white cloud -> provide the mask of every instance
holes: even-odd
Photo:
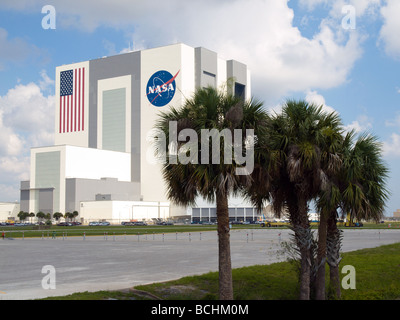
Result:
[[[34,45],[29,43],[25,40],[21,38],[9,38],[8,31],[0,27],[0,71],[4,69],[8,64],[13,63],[20,63],[24,61],[38,61],[36,60],[43,61],[47,59],[47,54],[45,50],[40,49]]]
[[[35,146],[52,145],[54,142],[54,115],[55,103],[54,96],[45,96],[42,90],[47,90],[53,81],[49,78],[45,72],[41,72],[41,78],[39,84],[31,83],[25,85],[18,84],[7,92],[4,96],[0,96],[0,190],[1,200],[12,201],[19,197],[18,193],[20,181],[29,179],[30,161],[30,148]]]
[[[336,1],[328,0],[301,0],[298,2],[309,10],[315,10],[315,8],[321,5],[327,6],[331,6],[331,15],[335,16],[342,15],[342,11],[341,10],[344,6],[349,5],[353,6],[355,9],[356,16],[360,17],[366,14],[375,14],[377,10],[381,4],[381,0],[334,0]]]
[[[371,130],[373,126],[372,121],[368,116],[364,115],[359,115],[356,120],[353,121],[349,124],[343,126],[344,131],[347,132],[354,130],[355,133],[360,133],[365,132]],[[323,106],[323,111],[330,113],[335,112],[338,114],[340,113],[332,107],[327,105],[324,97],[316,91],[311,91],[311,90],[307,92],[305,99],[307,102],[316,104],[318,106]]]
[[[370,119],[366,116],[365,115],[361,115],[356,120],[345,126],[344,125],[344,130],[348,132],[354,130],[355,133],[359,133],[366,132],[372,129],[372,123]]]
[[[285,1],[253,1],[219,2],[213,6],[212,10],[198,3],[194,6],[184,5],[179,8],[180,16],[171,17],[168,28],[162,27],[166,20],[161,18],[142,21],[133,37],[134,42],[140,45],[146,42],[149,46],[153,43],[180,41],[197,46],[204,46],[219,53],[226,58],[233,58],[248,64],[253,76],[253,92],[260,97],[271,101],[294,91],[305,91],[311,88],[321,88],[325,89],[335,87],[348,80],[348,76],[355,62],[362,54],[360,43],[361,39],[357,32],[349,33],[345,40],[339,27],[334,28],[322,23],[320,30],[311,38],[303,37],[299,29],[293,26],[293,20],[294,14]],[[207,23],[203,23],[206,16]]]
[[[27,56],[29,51],[29,47],[27,43],[20,39],[14,39],[10,40],[8,37],[8,33],[4,28],[0,28],[0,70],[4,68],[4,65],[8,62],[12,61],[13,62],[25,59]]]
[[[54,90],[55,80],[51,79],[47,74],[45,70],[41,70],[40,74],[42,78],[39,82],[39,86],[42,92],[43,91],[52,91]]]
[[[45,73],[42,73],[42,78],[39,82],[39,85],[35,83],[30,83],[26,85],[19,84],[8,91],[6,95],[0,97],[0,124],[3,130],[10,131],[10,136],[14,135],[23,136],[25,140],[41,140],[37,137],[45,137],[44,133],[54,132],[54,113],[55,103],[54,96],[44,96],[41,87],[45,90],[49,82],[52,82]],[[47,139],[39,142],[49,143]]]
[[[400,128],[400,113],[397,113],[397,114],[394,119],[387,120],[385,121],[385,125],[388,127],[393,127]]]
[[[3,117],[3,113],[0,109],[0,133],[1,131],[0,140],[0,156],[3,155],[15,156],[20,154],[23,150],[24,142],[22,138],[9,127],[4,124]]]
[[[19,184],[11,184],[13,185],[8,184],[0,183],[0,191],[1,199],[2,201],[11,202],[15,202],[13,201],[19,202],[19,193],[20,191]]]
[[[386,6],[381,7],[381,13],[384,19],[384,24],[380,32],[380,42],[383,46],[386,53],[390,56],[395,58],[400,59],[400,37],[398,36],[400,28],[400,18],[399,20],[400,12],[400,1],[396,0],[386,0]]]
[[[29,178],[29,168],[30,160],[29,156],[17,157],[12,157],[8,156],[6,157],[0,157],[0,172],[4,172],[3,173],[2,177],[8,179],[17,179],[17,181],[28,180]]]
[[[389,157],[399,157],[400,155],[400,134],[393,132],[391,135],[389,140],[384,142],[383,147],[384,154]],[[400,113],[398,112],[394,118],[386,121],[385,124],[386,127],[393,128],[397,129],[400,128]]]
[[[392,133],[392,134],[389,141],[385,141],[383,144],[383,154],[388,157],[399,157],[400,155],[400,135],[396,133]]]
[[[313,103],[317,105],[318,106],[323,106],[323,111],[330,113],[334,112],[338,113],[334,108],[327,105],[326,104],[325,98],[316,91],[313,91],[309,90],[306,95],[305,100],[309,103]]]
[[[224,0],[182,1],[178,0],[164,1],[117,0],[113,1],[75,0],[67,1],[56,0],[51,3],[57,9],[57,28],[74,28],[83,31],[91,32],[101,25],[128,30],[135,29],[130,39],[134,50],[180,42],[196,47],[201,46],[217,52],[226,59],[235,59],[246,63],[252,71],[253,91],[257,97],[264,100],[268,103],[275,104],[277,99],[292,92],[303,92],[311,89],[325,89],[335,87],[346,82],[355,62],[362,54],[361,43],[363,38],[357,31],[346,33],[340,27],[340,20],[330,24],[322,20],[320,28],[311,38],[304,37],[297,27],[293,26],[294,11],[288,6],[288,1],[265,0],[233,1]],[[27,3],[27,11],[45,4],[44,0],[37,0]],[[21,10],[20,4],[7,0],[5,5],[16,10]]]

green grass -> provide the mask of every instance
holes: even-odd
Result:
[[[360,250],[343,254],[340,270],[346,265],[353,265],[356,270],[356,289],[342,290],[342,300],[391,300],[400,299],[400,243],[383,246],[377,248]],[[294,265],[288,262],[282,262],[269,265],[259,265],[235,269],[233,271],[234,298],[239,300],[296,300],[298,296],[298,284],[296,271]],[[135,287],[135,289],[147,292],[162,299],[169,300],[212,300],[218,298],[218,272],[211,272],[197,276],[184,277],[178,280]],[[139,298],[134,294],[102,291],[94,293],[78,293],[65,297],[56,297],[51,299],[82,300],[101,300],[109,298],[122,299],[132,299]]]
[[[216,225],[173,225],[171,226],[74,226],[66,227],[52,226],[48,229],[36,230],[31,226],[16,227],[12,226],[0,227],[0,232],[4,231],[6,233],[6,237],[13,238],[19,238],[26,237],[24,238],[43,237],[52,237],[53,232],[55,232],[57,237],[62,237],[63,233],[67,236],[72,236],[83,237],[84,233],[87,236],[103,236],[106,232],[108,236],[117,235],[140,235],[147,234],[147,235],[167,233],[174,233],[211,231],[216,230]]]
[[[81,226],[61,227],[53,225],[49,229],[37,230],[32,226],[26,226],[20,227],[8,226],[0,227],[0,232],[4,231],[9,238],[20,238],[43,237],[51,237],[54,230],[56,233],[57,237],[62,237],[63,233],[68,236],[76,236],[83,237],[84,232],[86,236],[96,236],[103,235],[107,232],[109,236],[116,235],[123,235],[152,234],[171,233],[213,231],[217,229],[216,225],[184,225],[162,226],[96,226]],[[388,223],[379,224],[371,223],[365,223],[363,229],[388,229]],[[256,224],[250,225],[233,225],[231,229],[265,229]],[[400,227],[400,222],[392,223],[390,228],[397,229]],[[288,227],[275,227],[271,229],[282,229]]]
[[[234,291],[234,298],[237,300],[291,300],[296,299],[297,295],[296,291],[297,283],[296,272],[294,272],[293,266],[288,263],[277,263],[270,265],[259,265],[232,270]],[[173,300],[213,300],[218,298],[218,272],[211,272],[203,275],[186,277],[171,282],[159,283],[136,287],[137,289],[149,292],[162,299]]]
[[[41,300],[91,300],[89,301],[98,300],[145,300],[142,296],[135,294],[131,292],[121,291],[104,291],[90,292],[86,291],[86,292],[72,294],[70,295],[58,297],[49,297]]]
[[[361,250],[343,254],[343,259],[340,266],[349,265],[355,266],[356,271],[356,290],[342,290],[343,299],[350,300],[387,300],[400,299],[400,243],[384,246],[376,248]]]

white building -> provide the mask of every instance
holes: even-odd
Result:
[[[21,210],[28,212],[42,211],[46,213],[79,211],[81,219],[97,219],[96,211],[101,219],[112,219],[117,216],[133,218],[167,218],[171,216],[189,216],[192,212],[186,208],[176,208],[165,204],[169,202],[166,196],[166,187],[161,175],[161,165],[152,163],[145,158],[151,147],[146,138],[154,125],[160,111],[168,110],[172,106],[178,107],[199,88],[210,85],[218,87],[223,86],[229,78],[234,80],[234,84],[230,90],[246,99],[251,97],[250,74],[245,65],[234,60],[226,61],[213,52],[203,48],[192,48],[182,43],[158,48],[134,52],[62,66],[56,68],[56,108],[54,124],[55,130],[55,145],[31,149],[31,164],[30,181],[21,181]],[[147,203],[147,208],[153,208],[145,214],[132,214],[141,210],[131,209],[140,206],[140,202]],[[131,208],[118,215],[115,210],[122,211],[121,207]],[[101,199],[107,199],[107,203]]]
[[[18,219],[17,216],[20,211],[20,204],[18,203],[12,203],[4,202],[0,202],[0,221],[3,222],[10,219],[11,220],[16,220]]]

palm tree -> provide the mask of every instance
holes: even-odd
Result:
[[[242,189],[250,184],[251,180],[250,175],[245,172],[237,173],[246,167],[243,162],[239,160],[240,156],[251,153],[249,147],[249,130],[253,130],[256,136],[264,125],[266,114],[262,109],[262,104],[253,100],[244,102],[238,97],[231,94],[227,94],[225,90],[208,87],[198,89],[192,98],[187,100],[180,109],[172,108],[167,112],[161,113],[157,128],[164,134],[167,142],[174,135],[180,138],[176,145],[171,144],[166,147],[165,154],[168,160],[163,165],[163,176],[168,186],[167,194],[170,200],[179,205],[194,205],[198,196],[211,201],[216,201],[216,208],[218,224],[219,262],[219,299],[224,300],[233,300],[233,294],[230,247],[230,236],[228,202],[228,196],[240,193]],[[163,148],[163,139],[155,140],[158,151]],[[171,124],[175,124],[177,128],[173,130]],[[232,160],[232,152],[236,154]]]
[[[17,217],[21,220],[19,221],[25,221],[26,219],[29,215],[29,213],[22,211],[20,211],[17,216],[19,216]]]
[[[79,214],[78,211],[74,210],[76,211],[73,211],[72,216],[72,217],[75,222],[76,217],[80,215]]]
[[[281,113],[270,117],[265,134],[259,141],[262,150],[257,155],[256,165],[252,176],[256,183],[246,191],[251,201],[260,208],[265,201],[270,201],[277,215],[284,211],[288,211],[292,229],[300,256],[300,299],[310,299],[310,285],[313,239],[308,220],[308,204],[319,196],[320,190],[326,188],[326,180],[328,172],[333,169],[338,158],[337,151],[341,133],[339,116],[335,113],[324,113],[322,108],[306,102],[289,100],[283,107]]]
[[[46,218],[45,217],[45,213],[44,213],[41,211],[40,211],[36,214],[36,218],[37,217],[39,221],[39,226],[41,223],[42,219]]]
[[[381,145],[376,137],[368,134],[362,134],[354,144],[353,139],[355,133],[351,132],[344,138],[342,149],[342,164],[340,169],[337,174],[330,179],[331,188],[327,188],[322,195],[319,203],[319,207],[326,211],[328,215],[326,222],[327,228],[326,246],[327,260],[330,270],[330,281],[331,293],[334,298],[340,298],[341,293],[340,288],[339,269],[341,241],[341,234],[337,227],[338,209],[342,210],[342,214],[350,213],[351,217],[360,220],[373,220],[377,222],[381,219],[389,193],[386,187],[386,180],[388,176],[388,170],[381,158]],[[318,298],[323,299],[325,279],[321,276],[318,282],[321,289]]]
[[[64,217],[67,221],[67,219],[72,219],[73,217],[72,213],[68,212],[67,211],[64,215]]]
[[[35,215],[32,211],[30,214],[29,212],[29,217],[32,218],[36,216]],[[31,218],[31,223],[32,223],[32,219]]]
[[[338,184],[341,183],[341,179],[340,174],[343,170],[343,159],[344,155],[351,145],[353,140],[353,131],[343,136],[341,140],[336,161],[326,177],[328,177],[327,186],[324,190],[321,190],[321,194],[316,203],[318,212],[320,212],[320,219],[318,229],[318,236],[317,255],[315,265],[315,276],[312,280],[311,286],[314,289],[315,299],[320,300],[324,300],[326,295],[325,290],[325,267],[327,256],[327,247],[328,227],[330,236],[336,235],[337,239],[336,244],[341,241],[341,234],[338,229],[336,233],[332,230],[333,226],[337,229],[337,210],[341,200],[341,196]],[[335,259],[333,253],[330,257],[329,263]],[[330,244],[329,248],[331,253],[334,246]],[[335,261],[340,258],[338,256]]]
[[[63,215],[61,212],[55,212],[53,215],[53,216],[56,220],[57,221],[64,216]]]

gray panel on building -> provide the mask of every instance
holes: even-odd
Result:
[[[29,212],[29,208],[30,190],[30,181],[21,181],[20,190],[20,210],[25,212]]]
[[[100,180],[71,178],[66,180],[66,212],[79,211],[81,201],[109,200],[122,201],[140,201],[140,184],[136,182],[117,181],[119,179],[111,178],[104,178]],[[102,199],[103,195],[106,199]]]
[[[235,60],[229,60],[227,63],[227,78],[233,81],[231,91],[234,94],[240,96],[244,99],[250,98],[251,97],[246,97],[247,75],[247,69],[246,65]]]
[[[103,92],[103,113],[102,117],[103,121],[102,136],[102,149],[107,150],[125,152],[126,144],[126,91],[125,87],[120,89],[108,90]]]
[[[218,66],[217,53],[204,48],[199,47],[195,49],[195,82],[196,88],[204,88],[209,86],[216,87],[217,81],[216,76],[218,72]]]
[[[141,51],[108,57],[105,59],[90,60],[89,101],[90,122],[89,125],[89,147],[93,148],[97,148],[97,119],[98,91],[97,84],[99,80],[122,76],[131,75],[131,137],[131,181],[140,182],[140,165],[141,161],[140,152],[140,121],[141,117],[140,110],[140,93]]]
[[[53,190],[55,189],[43,189],[39,190],[39,206],[38,211],[40,211],[46,214],[48,213],[53,214]]]
[[[60,174],[60,158],[61,156],[59,151],[53,151],[55,152],[36,153],[35,184],[35,197],[38,201],[38,205],[35,211],[40,211],[40,208],[50,208],[53,210],[59,210]],[[54,192],[52,192],[52,198],[44,194],[41,194],[39,189],[50,189],[54,187]],[[49,203],[50,200],[53,203]]]

